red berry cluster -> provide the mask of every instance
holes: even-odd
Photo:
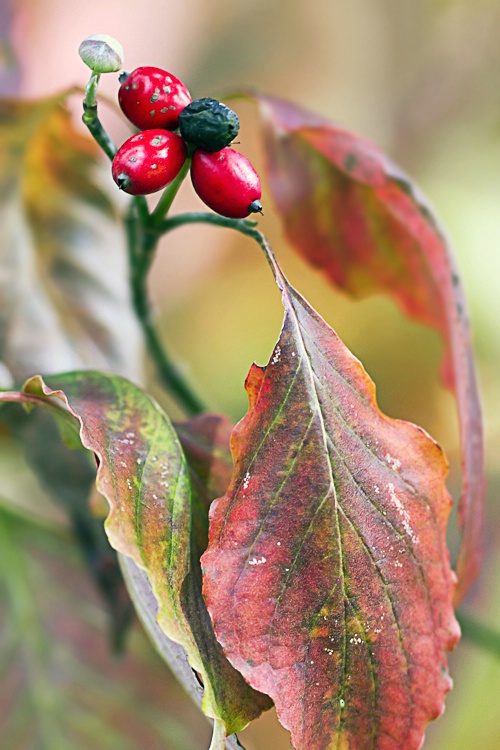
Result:
[[[177,177],[188,155],[192,151],[191,178],[195,191],[206,205],[224,217],[243,218],[254,212],[261,212],[261,189],[259,177],[247,159],[229,146],[239,130],[238,118],[233,111],[217,100],[206,98],[193,101],[184,83],[168,72],[156,67],[144,66],[136,69],[122,79],[118,95],[119,104],[126,117],[142,131],[127,139],[118,150],[112,162],[112,176],[119,188],[132,195],[145,195],[163,189]]]

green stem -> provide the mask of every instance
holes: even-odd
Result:
[[[99,87],[99,82],[101,79],[101,74],[92,71],[89,80],[85,89],[85,104],[89,107],[97,107],[97,90]]]
[[[104,129],[97,115],[97,105],[91,106],[90,107],[84,102],[83,104],[84,112],[82,120],[100,147],[109,158],[111,160],[113,159],[117,149],[113,142]]]
[[[195,223],[203,223],[221,227],[234,229],[247,235],[262,234],[255,229],[256,222],[248,219],[237,219],[227,218],[214,213],[202,212],[188,212],[165,219],[161,224],[160,228],[163,234],[182,226]]]
[[[143,225],[146,226],[150,222],[151,218],[149,211],[148,205],[145,196],[140,195],[133,197],[133,201],[136,207],[138,215]]]
[[[100,80],[101,74],[96,72],[92,71],[91,75],[86,87],[85,98],[85,103],[90,107],[97,106],[97,92]]]
[[[476,645],[500,658],[500,632],[499,632],[480,622],[470,615],[464,612],[460,612],[456,614],[462,631],[463,637]]]
[[[166,233],[174,229],[188,224],[199,223],[203,223],[225,228],[233,229],[257,242],[263,251],[266,258],[271,268],[280,288],[283,280],[283,276],[276,261],[272,250],[265,236],[256,228],[257,222],[246,219],[233,219],[224,217],[216,214],[201,212],[188,212],[164,220],[161,225],[162,233]]]
[[[132,204],[126,220],[128,250],[129,254],[131,291],[133,306],[145,337],[147,349],[155,364],[160,381],[178,400],[182,408],[191,416],[205,411],[205,406],[186,382],[174,363],[170,358],[163,346],[153,323],[147,288],[147,277],[161,233],[149,223],[145,226],[141,216],[134,212]]]
[[[183,166],[177,177],[166,187],[151,216],[151,225],[159,229],[165,216],[166,216],[181,185],[189,170],[191,162],[191,158],[189,156],[185,161]]]
[[[169,357],[162,344],[154,326],[147,291],[147,277],[159,239],[162,234],[161,224],[169,209],[190,166],[190,159],[188,156],[179,175],[165,190],[158,203],[154,212],[150,214],[145,196],[134,196],[130,203],[130,207],[125,219],[130,271],[130,278],[133,306],[143,331],[148,351],[154,362],[161,382],[178,400],[182,408],[190,415],[198,414],[205,410],[204,405],[188,385],[174,363]],[[109,158],[113,159],[117,149],[104,129],[98,117],[97,108],[97,91],[101,74],[92,73],[86,89],[86,95],[83,103],[84,113],[82,119],[94,138]]]
[[[82,120],[98,144],[107,156],[112,160],[117,150],[116,147],[99,120],[97,102],[97,91],[101,75],[93,72],[86,87],[86,94],[83,103],[84,112],[82,116]]]

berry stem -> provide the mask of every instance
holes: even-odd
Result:
[[[184,179],[189,171],[192,158],[188,157],[176,178],[165,189],[151,215],[151,225],[154,227],[159,228],[162,222],[170,209],[174,199]]]
[[[93,71],[87,84],[86,89],[85,103],[90,107],[97,107],[97,92],[100,80],[101,74]]]
[[[147,278],[162,231],[162,223],[189,168],[190,161],[188,157],[179,175],[166,189],[152,214],[149,211],[145,196],[134,196],[125,219],[129,264],[130,281],[133,306],[144,335],[148,352],[155,364],[160,381],[171,394],[178,400],[179,404],[189,416],[205,411],[204,405],[186,382],[164,348],[155,328],[147,291]],[[83,104],[84,113],[82,119],[97,143],[112,161],[117,149],[103,127],[98,117],[97,94],[100,74],[93,72],[86,88],[86,94]]]
[[[188,212],[183,214],[178,215],[165,219],[161,225],[161,230],[163,234],[183,225],[197,223],[203,223],[231,229],[251,238],[259,244],[274,274],[277,279],[281,278],[281,272],[276,261],[272,250],[266,237],[256,228],[257,222],[252,220],[227,218],[214,213],[198,212]]]
[[[83,102],[83,111],[82,120],[95,140],[111,161],[117,150],[115,145],[105,130],[100,121],[98,116],[97,97],[97,92],[100,78],[100,74],[93,72],[90,77],[86,90],[85,98]]]
[[[189,386],[164,348],[155,328],[147,288],[147,278],[161,232],[144,219],[139,203],[132,201],[126,219],[126,230],[129,259],[130,279],[133,306],[144,335],[148,352],[155,364],[160,381],[177,400],[186,413],[191,416],[205,411],[205,406]]]
[[[240,232],[248,236],[258,235],[263,236],[259,231],[255,229],[257,222],[252,220],[227,218],[214,213],[204,212],[188,212],[174,216],[166,218],[159,227],[162,235],[178,227],[189,224],[196,223],[204,223],[226,228],[230,228]]]

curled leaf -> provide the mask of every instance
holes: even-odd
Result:
[[[456,595],[459,601],[479,572],[482,544],[484,479],[483,474],[483,439],[480,404],[464,293],[450,246],[429,204],[411,181],[372,144],[320,117],[284,100],[260,94],[252,94],[263,118],[269,184],[288,239],[306,261],[324,272],[332,282],[356,297],[382,292],[390,295],[408,316],[437,330],[445,341],[444,381],[455,392],[461,430],[463,482],[459,511],[462,540],[457,562],[459,584]]]
[[[204,690],[202,706],[207,716],[213,718],[219,731],[222,724],[228,735],[240,730],[272,704],[268,697],[255,692],[229,663],[214,636],[209,616],[201,595],[201,573],[196,543],[193,539],[191,517],[192,512],[189,468],[172,424],[156,402],[139,388],[122,377],[90,371],[50,376],[49,385],[38,376],[27,382],[22,393],[0,394],[0,400],[11,400],[47,406],[62,420],[79,423],[81,444],[95,454],[98,466],[96,487],[108,501],[110,508],[105,527],[111,546],[145,572],[158,607],[148,616],[155,618],[166,637],[182,646],[192,668],[199,674]]]

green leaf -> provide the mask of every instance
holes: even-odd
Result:
[[[3,269],[0,284],[0,360],[15,379],[20,380],[38,371],[48,372],[78,367],[99,366],[134,376],[139,374],[140,335],[129,302],[123,237],[111,221],[114,211],[109,198],[96,179],[97,149],[94,143],[75,129],[65,103],[72,90],[37,101],[0,100],[0,156],[2,163],[0,179],[0,261]]]
[[[158,624],[168,638],[182,645],[192,667],[199,673],[204,686],[203,709],[210,718],[223,720],[228,734],[240,730],[271,704],[268,698],[253,691],[226,659],[214,636],[209,617],[201,595],[201,572],[198,559],[191,543],[191,490],[188,466],[173,427],[160,407],[139,388],[121,377],[89,371],[51,377],[47,386],[39,376],[26,382],[23,394],[3,394],[5,400],[17,397],[73,416],[80,421],[82,445],[95,453],[98,463],[97,488],[108,500],[110,511],[105,526],[111,546],[146,572],[158,606]]]
[[[484,479],[483,472],[483,433],[477,381],[464,293],[451,248],[429,204],[413,183],[372,144],[319,116],[282,99],[254,93],[249,96],[258,103],[264,126],[264,138],[270,187],[288,239],[306,261],[324,272],[331,281],[355,297],[381,292],[390,295],[408,316],[435,329],[442,335],[446,347],[443,368],[444,382],[455,391],[461,431],[463,482],[459,511],[462,541],[457,562],[458,578],[457,601],[463,596],[479,571],[482,549]]]
[[[441,449],[423,430],[410,423],[385,417],[376,404],[374,383],[328,325],[289,284],[269,254],[282,295],[285,314],[282,331],[267,367],[252,366],[246,382],[250,410],[233,432],[232,446],[235,468],[229,491],[211,506],[209,546],[202,559],[205,597],[218,638],[231,662],[255,688],[273,697],[282,724],[290,729],[296,750],[358,750],[419,749],[426,723],[441,714],[451,682],[447,673],[447,653],[460,637],[452,606],[455,582],[446,545],[446,525],[452,503],[445,484],[447,464]]]

